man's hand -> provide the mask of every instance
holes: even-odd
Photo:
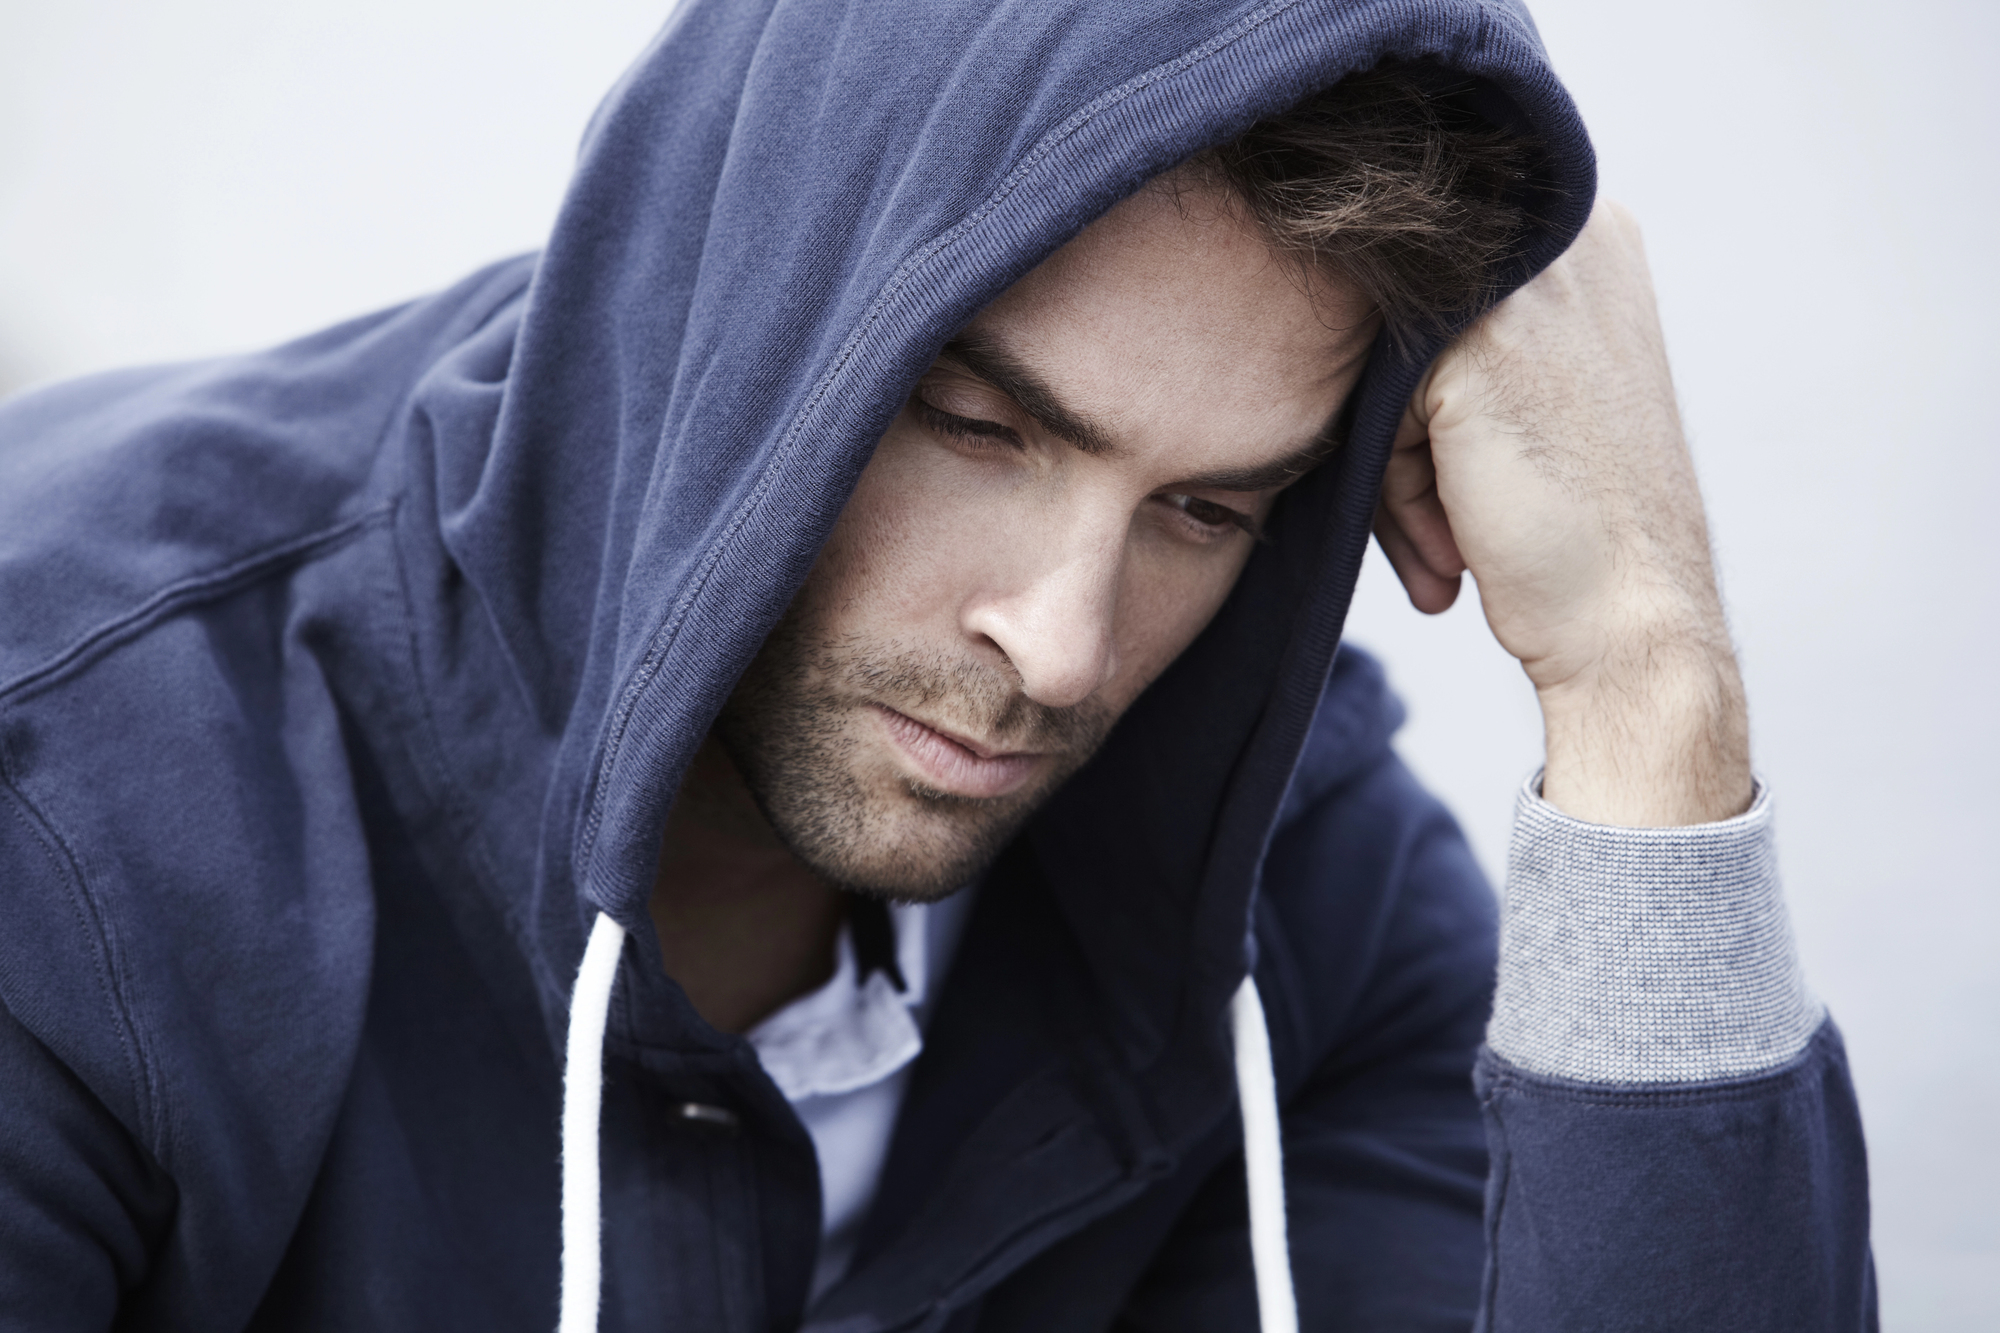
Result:
[[[1617,204],[1600,203],[1578,241],[1552,267],[1480,320],[1440,357],[1413,395],[1389,465],[1376,533],[1416,607],[1435,614],[1453,603],[1463,571],[1475,575],[1489,624],[1502,645],[1521,662],[1539,693],[1548,738],[1543,798],[1577,818],[1608,824],[1666,826],[1725,819],[1747,808],[1752,794],[1743,693],[1715,582],[1701,500],[1682,433],[1638,227]]]

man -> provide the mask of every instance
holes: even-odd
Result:
[[[1770,866],[1769,826],[1634,229],[1592,198],[1588,146],[1521,13],[1470,5],[1060,11],[709,4],[685,8],[604,107],[548,250],[431,299],[256,358],[97,380],[24,399],[0,417],[8,550],[0,745],[5,780],[0,1309],[27,1327],[547,1327],[641,1328],[1282,1328],[1290,1297],[1309,1328],[1864,1327],[1873,1319],[1860,1140],[1837,1037],[1799,983]],[[1492,908],[1455,830],[1387,752],[1394,710],[1368,660],[1334,646],[1371,526],[1420,607],[1442,607],[1470,568],[1495,633],[1535,680],[1548,726],[1548,764],[1523,808],[1495,985]],[[1280,1238],[1268,1115],[1282,1117]]]

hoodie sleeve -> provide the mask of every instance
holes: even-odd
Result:
[[[143,1282],[155,1246],[173,1211],[173,1188],[115,1118],[66,1067],[5,1008],[0,1010],[0,1196],[0,1327],[69,1330],[108,1329],[118,1316],[121,1298]]]
[[[1730,1330],[1858,1330],[1875,1328],[1864,1140],[1839,1034],[1804,985],[1777,880],[1768,791],[1737,819],[1685,828],[1623,829],[1582,823],[1542,802],[1532,781],[1520,799],[1501,916],[1500,961],[1492,1022],[1475,1072],[1492,1160],[1486,1195],[1487,1258],[1481,1328],[1504,1331],[1592,1327]]]
[[[1737,820],[1688,829],[1628,830],[1581,824],[1528,793],[1522,798],[1498,929],[1497,991],[1492,899],[1456,825],[1393,759],[1321,804],[1278,840],[1267,873],[1259,978],[1272,1012],[1274,1046],[1319,1053],[1286,1094],[1283,1127],[1291,1250],[1302,1328],[1527,1333],[1574,1329],[1869,1330],[1876,1328],[1863,1142],[1840,1036],[1803,984],[1776,878],[1769,796]],[[1220,1165],[1165,1242],[1119,1325],[1132,1333],[1257,1326],[1247,1250],[1241,1155]],[[1343,941],[1370,940],[1365,985],[1343,1000],[1325,952]],[[1372,919],[1351,912],[1378,875],[1384,911]],[[1334,1013],[1343,1015],[1330,1041],[1312,1031]],[[1302,892],[1314,879],[1340,885],[1340,892]]]

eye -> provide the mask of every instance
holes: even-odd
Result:
[[[1168,493],[1159,498],[1184,516],[1188,526],[1201,536],[1211,540],[1223,535],[1233,528],[1249,533],[1252,537],[1262,540],[1263,534],[1255,519],[1249,515],[1215,502],[1184,494]]]
[[[944,411],[925,401],[921,396],[913,395],[910,401],[924,425],[935,433],[976,446],[1000,446],[1018,450],[1023,446],[1017,431],[1000,423],[966,417]]]

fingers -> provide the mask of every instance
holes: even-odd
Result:
[[[1461,572],[1443,576],[1431,568],[1385,504],[1378,507],[1374,528],[1377,540],[1405,588],[1413,606],[1427,614],[1438,614],[1449,608],[1456,600],[1462,581]]]
[[[1377,539],[1417,608],[1432,615],[1445,610],[1455,601],[1466,566],[1438,492],[1436,469],[1426,428],[1410,410],[1401,424],[1384,477],[1382,497],[1374,524]]]

